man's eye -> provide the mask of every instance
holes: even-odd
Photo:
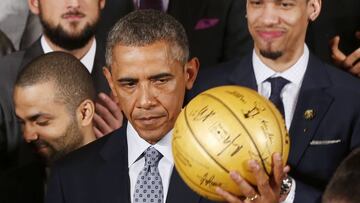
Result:
[[[121,86],[128,88],[134,87],[136,84],[135,82],[124,82],[126,83],[121,83]]]
[[[163,84],[168,82],[169,80],[169,78],[162,78],[154,80],[154,83],[157,84]]]
[[[281,5],[281,7],[285,8],[289,8],[293,6],[293,3],[286,2],[282,2]]]
[[[47,126],[49,124],[49,120],[45,120],[47,121],[37,121],[36,124],[40,126]]]
[[[254,1],[250,1],[250,4],[257,6],[261,4],[261,1],[252,0]]]

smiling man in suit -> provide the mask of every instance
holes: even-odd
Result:
[[[360,146],[360,93],[359,89],[360,81],[349,74],[323,63],[315,56],[310,53],[305,43],[305,37],[308,24],[316,19],[321,9],[321,0],[247,0],[247,19],[250,33],[254,41],[254,51],[244,58],[226,63],[212,69],[204,69],[200,71],[192,92],[188,98],[192,97],[202,91],[212,87],[223,85],[236,85],[245,86],[256,90],[275,104],[283,114],[291,139],[290,153],[288,163],[292,169],[288,178],[284,179],[282,190],[282,200],[289,202],[304,203],[319,202],[326,185],[342,159],[354,149]],[[257,200],[268,193],[244,183],[243,190],[251,190],[257,194]],[[227,193],[222,193],[229,198],[237,198]],[[278,189],[274,186],[274,190]]]
[[[152,10],[138,10],[129,14],[118,22],[109,34],[107,45],[106,60],[108,68],[104,70],[106,76],[113,93],[128,122],[123,126],[109,135],[95,141],[73,153],[56,163],[52,171],[47,196],[47,202],[113,202],[123,203],[127,202],[188,203],[211,202],[196,194],[183,182],[174,166],[174,162],[171,147],[172,130],[176,119],[181,110],[186,89],[191,89],[199,68],[199,61],[195,58],[189,59],[189,50],[185,32],[180,23],[165,13]],[[274,164],[279,168],[278,174],[282,174],[282,165],[278,162]]]

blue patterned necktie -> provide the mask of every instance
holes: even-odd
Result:
[[[162,0],[140,0],[139,10],[140,9],[151,9],[158,10],[162,11],[163,9],[163,4]]]
[[[281,77],[275,77],[273,78],[268,78],[267,81],[269,81],[271,84],[271,94],[269,98],[270,101],[276,106],[279,111],[283,116],[285,119],[284,106],[280,95],[282,90],[285,85],[289,83],[289,81]]]
[[[154,147],[150,147],[145,150],[144,154],[145,162],[144,168],[140,171],[135,185],[134,196],[134,203],[163,203],[163,189],[161,177],[159,173],[158,166],[159,162],[163,155],[157,151]]]

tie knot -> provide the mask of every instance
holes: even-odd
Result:
[[[144,153],[145,161],[145,166],[149,166],[152,167],[157,166],[157,165],[159,161],[162,157],[162,154],[155,149],[155,148],[151,146],[152,147],[147,148]]]
[[[289,83],[289,81],[282,77],[276,77],[272,78],[268,78],[267,81],[269,81],[271,84],[271,92],[272,96],[274,94],[280,95],[281,92],[284,86]]]

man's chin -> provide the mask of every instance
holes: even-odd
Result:
[[[281,57],[284,54],[280,51],[276,51],[266,50],[260,50],[261,57],[262,55],[265,58],[272,59],[270,60],[275,60]]]

